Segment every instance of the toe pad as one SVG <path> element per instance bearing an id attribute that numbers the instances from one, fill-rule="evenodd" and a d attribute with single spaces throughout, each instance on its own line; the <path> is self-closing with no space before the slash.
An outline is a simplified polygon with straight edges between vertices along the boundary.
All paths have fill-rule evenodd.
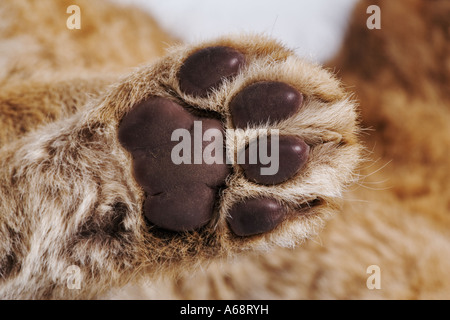
<path id="1" fill-rule="evenodd" d="M 230 109 L 233 116 L 233 122 L 236 128 L 244 128 L 250 125 L 259 125 L 268 123 L 274 123 L 278 121 L 286 119 L 295 113 L 301 105 L 304 97 L 294 88 L 286 84 L 281 82 L 264 81 L 255 83 L 245 88 L 234 97 L 230 104 Z"/>
<path id="2" fill-rule="evenodd" d="M 231 208 L 228 219 L 229 226 L 235 234 L 239 236 L 248 236 L 262 233 L 270 231 L 276 227 L 280 222 L 284 220 L 286 212 L 284 208 L 279 203 L 273 199 L 265 198 L 254 198 L 236 204 Z"/>

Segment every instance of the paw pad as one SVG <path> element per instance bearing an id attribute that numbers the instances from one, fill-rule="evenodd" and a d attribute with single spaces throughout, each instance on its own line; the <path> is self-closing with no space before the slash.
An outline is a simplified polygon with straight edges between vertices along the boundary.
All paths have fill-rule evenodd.
<path id="1" fill-rule="evenodd" d="M 212 89 L 220 85 L 225 78 L 229 78 L 237 74 L 245 62 L 244 55 L 234 49 L 227 47 L 218 46 L 216 47 L 208 47 L 196 52 L 186 59 L 184 63 L 181 67 L 178 75 L 180 88 L 184 93 L 196 96 L 204 96 Z"/>
<path id="2" fill-rule="evenodd" d="M 295 89 L 285 83 L 264 81 L 253 84 L 245 88 L 233 98 L 230 104 L 230 108 L 233 116 L 233 122 L 236 128 L 244 128 L 250 125 L 261 125 L 267 122 L 272 123 L 289 118 L 298 110 L 301 105 L 303 98 L 301 94 Z"/>
<path id="3" fill-rule="evenodd" d="M 278 203 L 275 200 L 266 198 L 254 198 L 235 204 L 230 211 L 230 217 L 227 219 L 231 229 L 237 236 L 246 236 L 268 232 L 275 228 L 278 224 L 284 220 L 286 212 L 284 208 Z"/>
<path id="4" fill-rule="evenodd" d="M 261 169 L 269 167 L 269 164 L 263 164 L 259 158 L 252 164 L 250 153 L 250 149 L 254 146 L 251 144 L 255 144 L 254 149 L 256 154 L 261 154 L 260 148 L 265 145 L 254 141 L 250 142 L 249 146 L 245 150 L 245 162 L 241 166 L 247 179 L 259 184 L 271 185 L 281 183 L 291 178 L 301 169 L 308 159 L 309 147 L 303 140 L 292 136 L 281 136 L 279 140 L 278 144 L 273 144 L 277 146 L 277 150 L 273 150 L 272 143 L 267 143 L 267 150 L 262 151 L 272 156 L 274 152 L 279 155 L 276 157 L 271 157 L 276 161 L 271 161 L 270 165 L 272 174 L 267 174 L 268 170 L 265 172 Z"/>
<path id="5" fill-rule="evenodd" d="M 132 155 L 134 163 L 133 167 L 135 180 L 143 187 L 147 196 L 144 208 L 144 214 L 149 221 L 163 228 L 174 231 L 186 231 L 198 228 L 210 221 L 213 211 L 213 206 L 218 189 L 222 185 L 230 170 L 223 160 L 219 163 L 207 164 L 202 161 L 197 164 L 184 163 L 174 164 L 172 153 L 178 143 L 172 139 L 172 135 L 176 130 L 183 129 L 194 135 L 194 130 L 199 130 L 194 125 L 194 121 L 202 121 L 200 136 L 203 136 L 205 131 L 212 128 L 222 131 L 222 125 L 217 119 L 202 119 L 191 114 L 178 104 L 168 99 L 156 97 L 148 100 L 136 106 L 122 121 L 119 128 L 119 141 Z M 194 162 L 195 141 L 191 140 L 189 148 L 193 153 L 186 156 Z M 200 146 L 202 153 L 206 145 L 203 141 Z"/>
<path id="6" fill-rule="evenodd" d="M 135 179 L 145 191 L 144 213 L 149 222 L 161 228 L 173 231 L 192 231 L 209 223 L 220 205 L 220 190 L 225 187 L 227 177 L 234 173 L 231 165 L 227 164 L 225 149 L 219 160 L 212 163 L 202 157 L 196 158 L 217 142 L 219 147 L 213 147 L 215 153 L 226 144 L 223 140 L 225 136 L 223 127 L 227 123 L 214 119 L 195 115 L 174 100 L 160 97 L 151 97 L 135 106 L 121 121 L 118 134 L 119 140 L 123 147 L 131 153 L 133 160 L 133 172 Z M 276 81 L 259 81 L 242 88 L 231 100 L 228 107 L 234 128 L 266 127 L 287 119 L 298 113 L 303 103 L 303 95 L 293 87 L 285 83 Z M 307 163 L 310 147 L 300 137 L 288 135 L 267 136 L 267 144 L 258 143 L 261 137 L 253 140 L 245 148 L 245 162 L 240 165 L 245 178 L 252 183 L 272 187 L 294 178 Z M 245 55 L 233 48 L 221 46 L 213 46 L 196 51 L 187 58 L 178 70 L 177 77 L 180 90 L 184 93 L 202 99 L 208 99 L 207 95 L 222 84 L 225 79 L 232 80 L 241 71 L 247 62 Z M 236 236 L 248 236 L 271 231 L 286 218 L 287 210 L 281 203 L 269 197 L 253 197 L 233 204 L 226 219 L 229 227 Z M 266 155 L 276 155 L 275 173 L 262 174 L 270 165 L 259 158 L 251 162 L 251 149 L 261 155 L 261 147 L 266 145 Z M 189 140 L 189 152 L 177 149 L 181 140 L 174 139 L 174 133 L 180 130 L 192 138 L 184 137 Z M 202 138 L 210 128 L 222 133 L 220 137 L 215 135 L 213 140 L 201 140 L 200 144 L 195 138 L 198 133 Z M 194 160 L 177 162 L 173 160 L 173 152 L 182 154 L 183 159 Z M 195 125 L 201 123 L 200 128 Z"/>

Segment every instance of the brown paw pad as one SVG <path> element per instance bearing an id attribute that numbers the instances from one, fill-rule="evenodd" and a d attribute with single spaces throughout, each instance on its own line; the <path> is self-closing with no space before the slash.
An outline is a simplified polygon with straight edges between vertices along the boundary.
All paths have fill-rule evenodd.
<path id="1" fill-rule="evenodd" d="M 245 88 L 234 97 L 230 103 L 230 107 L 235 127 L 240 128 L 244 128 L 249 125 L 259 125 L 268 123 L 274 123 L 278 121 L 287 119 L 295 113 L 301 106 L 303 99 L 302 94 L 292 87 L 282 82 L 262 81 L 253 84 Z"/>
<path id="2" fill-rule="evenodd" d="M 233 206 L 230 211 L 227 220 L 232 231 L 239 236 L 248 236 L 268 232 L 274 229 L 278 224 L 284 220 L 286 212 L 284 208 L 279 203 L 273 199 L 265 198 L 256 198 L 250 199 L 238 203 Z"/>
<path id="3" fill-rule="evenodd" d="M 293 136 L 283 136 L 279 137 L 267 137 L 262 144 L 261 137 L 256 141 L 251 141 L 245 149 L 245 161 L 241 166 L 247 179 L 260 184 L 269 185 L 281 183 L 291 178 L 304 166 L 307 161 L 310 147 L 302 140 Z"/>
<path id="4" fill-rule="evenodd" d="M 184 93 L 196 96 L 205 96 L 210 90 L 219 86 L 225 78 L 229 78 L 237 74 L 245 62 L 244 55 L 232 48 L 220 46 L 214 47 L 207 47 L 196 52 L 186 59 L 180 69 L 178 75 L 180 88 Z"/>
<path id="5" fill-rule="evenodd" d="M 148 100 L 136 106 L 123 119 L 119 128 L 119 142 L 132 154 L 133 160 L 134 177 L 146 192 L 146 198 L 144 208 L 144 214 L 150 222 L 164 229 L 175 231 L 186 231 L 193 230 L 202 226 L 209 222 L 212 216 L 216 192 L 231 171 L 222 158 L 218 163 L 206 164 L 202 157 L 197 159 L 196 155 L 202 155 L 205 148 L 209 143 L 195 141 L 189 137 L 202 136 L 209 129 L 223 130 L 219 120 L 196 117 L 174 102 L 168 99 L 156 97 Z M 188 147 L 183 150 L 179 150 L 181 140 L 188 143 Z M 181 132 L 179 136 L 172 137 L 177 132 Z M 186 150 L 191 152 L 186 154 Z"/>

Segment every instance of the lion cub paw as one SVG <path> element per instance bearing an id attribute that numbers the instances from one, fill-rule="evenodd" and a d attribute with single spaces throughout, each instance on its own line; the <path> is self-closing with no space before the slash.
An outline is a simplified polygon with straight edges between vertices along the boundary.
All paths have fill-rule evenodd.
<path id="1" fill-rule="evenodd" d="M 187 239 L 188 235 L 194 235 L 210 246 L 242 248 L 264 246 L 268 244 L 293 245 L 314 234 L 327 216 L 336 209 L 336 200 L 340 198 L 344 189 L 354 178 L 354 170 L 359 158 L 355 105 L 348 97 L 338 82 L 331 74 L 320 67 L 301 60 L 291 51 L 269 39 L 253 36 L 223 39 L 198 45 L 175 48 L 156 64 L 142 68 L 128 77 L 112 91 L 104 103 L 102 113 L 115 120 L 116 139 L 129 160 L 130 175 L 141 193 L 141 207 L 147 233 L 156 238 L 172 239 Z"/>

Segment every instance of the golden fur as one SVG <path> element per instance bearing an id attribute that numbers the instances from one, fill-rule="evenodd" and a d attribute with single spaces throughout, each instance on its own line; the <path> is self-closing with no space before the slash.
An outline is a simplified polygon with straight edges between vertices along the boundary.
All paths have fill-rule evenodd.
<path id="1" fill-rule="evenodd" d="M 240 35 L 194 46 L 176 46 L 163 59 L 163 42 L 174 43 L 148 16 L 138 11 L 101 2 L 48 1 L 12 1 L 0 3 L 0 16 L 4 17 L 0 30 L 3 48 L 0 99 L 0 238 L 0 295 L 4 298 L 230 298 L 307 298 L 312 299 L 335 298 L 448 298 L 450 294 L 450 237 L 448 232 L 450 204 L 448 148 L 450 144 L 449 120 L 449 5 L 444 1 L 373 1 L 382 8 L 382 30 L 368 30 L 365 25 L 367 3 L 361 2 L 356 9 L 342 52 L 328 66 L 336 70 L 348 89 L 324 69 L 301 60 L 275 41 L 259 36 Z M 227 100 L 249 82 L 269 78 L 293 84 L 309 98 L 304 112 L 279 125 L 286 133 L 303 132 L 302 138 L 318 145 L 307 170 L 311 173 L 309 180 L 293 180 L 284 188 L 252 188 L 237 171 L 222 199 L 222 206 L 217 219 L 203 231 L 176 235 L 159 234 L 147 230 L 141 214 L 142 192 L 130 173 L 130 156 L 119 146 L 115 135 L 118 122 L 133 105 L 151 95 L 174 96 L 166 87 L 173 88 L 177 96 L 191 104 L 228 115 Z M 248 70 L 207 99 L 193 99 L 178 91 L 175 71 L 191 51 L 216 43 L 239 48 L 252 62 Z M 242 239 L 231 236 L 224 221 L 227 207 L 242 197 L 266 193 L 286 202 L 292 210 L 311 194 L 319 194 L 324 203 L 300 218 L 290 218 L 270 234 Z M 83 28 L 71 32 L 65 28 L 65 15 L 55 15 L 72 3 L 83 7 Z M 354 101 L 347 94 L 353 90 L 360 104 L 364 143 L 371 154 L 355 173 L 360 151 Z M 82 267 L 82 290 L 67 290 L 65 269 L 72 264 Z M 366 268 L 377 264 L 381 270 L 381 290 L 368 290 Z M 342 196 L 341 191 L 359 175 L 362 179 Z M 206 268 L 193 274 L 191 267 Z M 345 200 L 337 215 L 341 197 Z M 316 236 L 331 215 L 325 229 Z M 147 62 L 136 70 L 128 69 Z"/>

